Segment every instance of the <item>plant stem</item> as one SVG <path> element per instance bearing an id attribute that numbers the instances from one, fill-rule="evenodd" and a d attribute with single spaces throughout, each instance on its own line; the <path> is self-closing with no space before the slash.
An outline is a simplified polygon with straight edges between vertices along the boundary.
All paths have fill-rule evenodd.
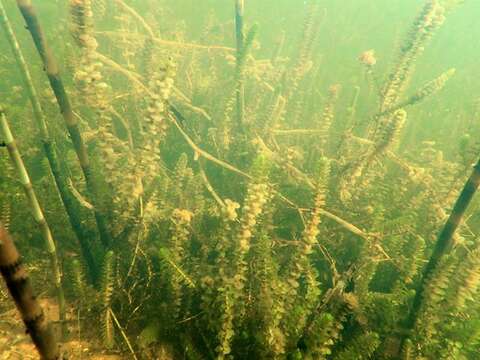
<path id="1" fill-rule="evenodd" d="M 182 122 L 186 122 L 182 114 L 172 106 L 169 107 L 173 115 L 170 115 L 170 119 L 178 130 L 187 143 L 192 149 L 194 152 L 194 158 L 198 158 L 202 157 L 230 171 L 238 174 L 245 178 L 252 180 L 253 178 L 251 175 L 246 173 L 230 164 L 219 159 L 202 149 L 195 143 L 181 127 L 178 122 L 177 119 Z M 343 219 L 324 209 L 320 209 L 321 214 L 336 222 L 344 228 L 354 234 L 366 240 L 370 240 L 371 236 L 354 225 Z M 298 210 L 300 208 L 290 200 L 274 189 L 271 191 L 278 196 L 283 201 Z"/>
<path id="2" fill-rule="evenodd" d="M 449 217 L 438 237 L 434 248 L 428 263 L 424 269 L 420 283 L 418 286 L 414 300 L 407 320 L 406 327 L 408 331 L 412 330 L 415 325 L 419 311 L 423 302 L 425 285 L 430 279 L 437 267 L 441 259 L 451 251 L 454 245 L 454 235 L 462 220 L 468 207 L 480 185 L 480 159 L 473 168 L 472 172 L 457 200 Z"/>
<path id="3" fill-rule="evenodd" d="M 31 211 L 36 222 L 40 230 L 49 255 L 52 272 L 52 276 L 56 292 L 59 309 L 59 317 L 62 327 L 65 326 L 65 299 L 62 284 L 62 276 L 56 250 L 56 246 L 54 241 L 48 224 L 41 208 L 30 180 L 29 176 L 17 147 L 4 112 L 0 105 L 0 133 L 4 139 L 12 163 L 18 175 L 20 181 L 23 187 L 30 205 Z"/>
<path id="4" fill-rule="evenodd" d="M 155 96 L 148 87 L 143 84 L 142 78 L 139 74 L 127 69 L 126 69 L 108 57 L 97 52 L 95 52 L 95 59 L 96 59 L 113 70 L 117 71 L 123 75 L 133 83 L 134 83 L 143 91 L 150 96 Z M 173 95 L 180 100 L 184 106 L 193 112 L 203 116 L 207 121 L 212 121 L 211 117 L 204 109 L 194 106 L 189 98 L 185 95 L 178 89 L 174 85 L 173 90 Z"/>
<path id="5" fill-rule="evenodd" d="M 0 24 L 4 30 L 22 77 L 30 101 L 32 105 L 34 117 L 38 128 L 43 148 L 50 166 L 51 171 L 59 194 L 67 213 L 70 223 L 78 241 L 86 264 L 87 262 L 90 279 L 93 283 L 97 272 L 96 265 L 88 241 L 88 234 L 79 217 L 79 212 L 68 189 L 67 179 L 62 172 L 56 153 L 55 146 L 55 142 L 50 138 L 45 115 L 42 108 L 27 65 L 1 0 L 0 1 Z"/>
<path id="6" fill-rule="evenodd" d="M 210 51 L 219 51 L 228 53 L 232 53 L 236 51 L 236 49 L 230 47 L 219 45 L 209 45 L 192 43 L 172 41 L 173 40 L 165 40 L 158 37 L 154 37 L 153 42 L 159 46 L 172 47 L 176 49 L 194 49 Z M 95 34 L 104 36 L 112 38 L 118 37 L 130 39 L 135 40 L 143 39 L 151 36 L 147 34 L 133 33 L 120 33 L 112 31 L 96 31 Z"/>
<path id="7" fill-rule="evenodd" d="M 56 360 L 60 359 L 59 348 L 57 344 L 51 324 L 47 320 L 35 296 L 27 273 L 22 263 L 19 252 L 16 248 L 12 239 L 0 222 L 0 271 L 15 302 L 27 329 L 27 332 L 31 337 L 42 359 L 43 360 Z"/>
<path id="8" fill-rule="evenodd" d="M 123 0 L 115 0 L 116 5 L 117 4 L 133 17 L 141 24 L 148 34 L 151 39 L 155 39 L 155 35 L 152 29 L 141 15 L 139 15 L 137 11 L 131 7 L 126 4 Z"/>
<path id="9" fill-rule="evenodd" d="M 33 41 L 45 67 L 46 73 L 55 96 L 78 158 L 86 183 L 89 194 L 92 198 L 92 202 L 95 208 L 94 213 L 101 240 L 105 248 L 109 248 L 112 242 L 112 237 L 105 216 L 101 213 L 99 203 L 100 196 L 97 184 L 92 173 L 88 154 L 78 124 L 77 120 L 73 113 L 70 101 L 64 87 L 56 60 L 51 50 L 48 45 L 34 8 L 30 0 L 17 0 L 17 4 L 22 15 L 26 22 L 27 28 L 31 34 Z"/>
<path id="10" fill-rule="evenodd" d="M 237 65 L 236 74 L 236 92 L 237 114 L 237 124 L 240 129 L 243 130 L 244 121 L 245 99 L 245 93 L 243 73 L 241 69 L 241 65 L 243 53 L 244 43 L 244 0 L 235 0 L 235 22 L 236 44 L 236 67 Z"/>
<path id="11" fill-rule="evenodd" d="M 134 360 L 138 360 L 138 359 L 128 338 L 125 332 L 111 308 L 108 308 L 107 311 L 109 311 L 122 336 L 126 343 L 131 354 L 134 359 Z"/>

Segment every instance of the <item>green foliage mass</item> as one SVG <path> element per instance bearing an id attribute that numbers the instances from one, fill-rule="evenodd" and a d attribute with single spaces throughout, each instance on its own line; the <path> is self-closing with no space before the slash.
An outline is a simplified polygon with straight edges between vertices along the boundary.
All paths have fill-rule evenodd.
<path id="1" fill-rule="evenodd" d="M 59 248 L 68 303 L 83 334 L 103 349 L 133 352 L 143 359 L 476 359 L 480 348 L 480 266 L 478 200 L 474 201 L 454 235 L 454 246 L 426 280 L 422 275 L 440 231 L 479 153 L 478 99 L 467 111 L 451 103 L 449 88 L 459 74 L 450 64 L 432 74 L 418 70 L 435 36 L 443 30 L 461 1 L 425 0 L 388 62 L 388 51 L 365 50 L 357 59 L 341 59 L 353 69 L 350 79 L 326 65 L 335 54 L 335 46 L 327 44 L 325 34 L 346 33 L 357 40 L 358 33 L 327 25 L 333 3 L 309 0 L 294 10 L 279 0 L 278 11 L 289 9 L 295 30 L 281 34 L 268 28 L 277 20 L 263 13 L 257 26 L 249 17 L 263 10 L 262 2 L 246 4 L 243 47 L 234 48 L 233 4 L 213 6 L 208 16 L 181 21 L 184 8 L 169 1 L 102 1 L 72 0 L 58 2 L 55 25 L 43 18 L 46 6 L 39 13 L 62 71 L 98 192 L 89 191 L 77 159 L 77 152 L 61 121 L 51 92 L 34 56 L 28 59 L 58 158 L 88 246 L 99 271 L 91 278 L 85 253 L 81 251 L 41 148 L 43 140 L 30 123 L 31 111 L 15 74 L 15 63 L 0 51 L 0 92 L 20 150 Z M 27 215 L 29 209 L 4 151 L 0 146 L 0 220 L 20 239 L 26 260 L 35 264 L 36 285 L 52 290 L 39 281 L 46 266 L 35 226 Z M 405 327 L 415 293 L 424 282 L 422 302 L 412 328 Z M 101 242 L 97 216 L 102 215 L 112 236 L 111 243 Z M 30 54 L 33 48 L 15 23 L 23 49 Z M 451 116 L 431 127 L 422 122 Z M 240 113 L 243 124 L 234 123 Z"/>

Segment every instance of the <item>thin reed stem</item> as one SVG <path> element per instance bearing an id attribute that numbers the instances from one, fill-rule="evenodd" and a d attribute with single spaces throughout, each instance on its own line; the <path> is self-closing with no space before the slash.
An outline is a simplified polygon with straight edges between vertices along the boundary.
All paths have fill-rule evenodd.
<path id="1" fill-rule="evenodd" d="M 114 61 L 106 56 L 96 52 L 95 54 L 95 58 L 107 66 L 123 75 L 133 83 L 137 85 L 140 89 L 150 96 L 155 96 L 142 81 L 142 76 L 137 73 L 130 70 L 126 69 L 119 64 Z M 203 109 L 192 105 L 191 100 L 178 89 L 175 87 L 173 87 L 173 95 L 179 99 L 182 100 L 182 104 L 187 108 L 193 112 L 198 114 L 204 117 L 207 121 L 212 121 L 211 116 Z"/>
<path id="2" fill-rule="evenodd" d="M 241 130 L 243 129 L 244 123 L 245 101 L 245 91 L 243 73 L 242 68 L 241 70 L 244 45 L 244 0 L 235 0 L 235 25 L 236 47 L 236 64 L 237 68 L 236 71 L 237 82 L 236 87 L 236 94 L 237 124 Z"/>
<path id="3" fill-rule="evenodd" d="M 79 217 L 79 212 L 68 189 L 68 183 L 67 179 L 62 172 L 55 149 L 55 143 L 50 136 L 47 125 L 46 118 L 33 83 L 31 75 L 5 10 L 2 0 L 0 0 L 0 24 L 3 28 L 20 72 L 25 87 L 32 106 L 34 117 L 40 136 L 41 142 L 49 164 L 56 186 L 65 209 L 70 223 L 78 241 L 84 258 L 88 266 L 88 273 L 91 281 L 93 282 L 97 273 L 97 268 L 88 241 L 88 233 Z"/>
<path id="4" fill-rule="evenodd" d="M 132 16 L 141 24 L 148 34 L 152 39 L 155 37 L 154 33 L 152 29 L 141 15 L 134 9 L 126 4 L 124 1 L 120 0 L 115 0 L 116 5 L 117 4 L 124 10 Z"/>
<path id="5" fill-rule="evenodd" d="M 7 120 L 6 116 L 2 107 L 0 105 L 0 132 L 5 142 L 12 163 L 17 173 L 19 179 L 24 189 L 33 216 L 41 232 L 49 256 L 52 272 L 51 276 L 55 287 L 59 309 L 59 318 L 63 328 L 65 325 L 66 314 L 65 309 L 65 299 L 62 284 L 62 274 L 59 263 L 57 253 L 56 246 L 49 227 L 39 203 L 32 185 L 27 171 L 25 167 Z M 63 335 L 66 332 L 62 331 Z"/>
<path id="6" fill-rule="evenodd" d="M 231 47 L 219 45 L 211 45 L 191 43 L 184 42 L 180 42 L 169 40 L 162 39 L 155 36 L 152 40 L 156 44 L 160 46 L 164 46 L 173 47 L 176 49 L 194 49 L 210 51 L 219 51 L 229 53 L 233 53 L 237 50 Z M 137 40 L 138 39 L 143 39 L 151 36 L 147 34 L 133 33 L 121 33 L 113 31 L 96 31 L 94 35 L 100 35 L 113 38 L 117 38 L 117 37 Z"/>

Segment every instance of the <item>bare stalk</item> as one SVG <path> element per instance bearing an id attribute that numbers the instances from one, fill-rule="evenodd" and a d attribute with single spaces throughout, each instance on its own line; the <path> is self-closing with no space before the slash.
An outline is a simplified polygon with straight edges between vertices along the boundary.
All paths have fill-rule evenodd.
<path id="1" fill-rule="evenodd" d="M 133 83 L 137 85 L 140 89 L 150 96 L 156 96 L 148 88 L 148 87 L 143 84 L 141 75 L 137 73 L 130 70 L 126 69 L 111 59 L 106 56 L 96 52 L 95 54 L 95 58 L 113 70 L 118 72 L 123 75 Z M 211 116 L 203 109 L 195 106 L 192 104 L 190 99 L 177 88 L 173 86 L 173 95 L 183 102 L 181 104 L 193 112 L 198 114 L 202 116 L 209 121 L 212 120 Z"/>
<path id="2" fill-rule="evenodd" d="M 56 291 L 57 299 L 59 307 L 59 319 L 63 327 L 65 324 L 65 299 L 62 284 L 62 276 L 56 250 L 56 246 L 54 241 L 48 224 L 43 213 L 30 180 L 29 176 L 17 147 L 6 117 L 2 107 L 0 105 L 0 132 L 5 142 L 12 163 L 17 173 L 24 190 L 29 203 L 32 214 L 40 230 L 48 252 L 52 273 L 52 277 Z"/>
<path id="3" fill-rule="evenodd" d="M 13 240 L 0 222 L 0 271 L 22 317 L 22 319 L 27 329 L 27 332 L 31 337 L 40 355 L 42 360 L 60 360 L 60 355 L 59 348 L 51 325 L 46 318 L 41 307 L 36 298 L 27 273 L 24 267 L 19 253 L 15 246 Z"/>
<path id="4" fill-rule="evenodd" d="M 41 141 L 58 191 L 67 213 L 70 223 L 79 243 L 84 258 L 88 266 L 90 280 L 93 281 L 97 270 L 93 256 L 90 249 L 87 232 L 79 217 L 79 212 L 74 203 L 71 194 L 68 190 L 68 181 L 62 172 L 55 149 L 55 143 L 51 138 L 47 126 L 46 118 L 33 83 L 31 75 L 3 5 L 2 1 L 0 0 L 0 24 L 3 28 L 20 72 L 25 87 L 30 101 L 32 105 L 34 117 L 40 136 Z"/>
<path id="5" fill-rule="evenodd" d="M 434 248 L 429 260 L 423 272 L 422 277 L 417 289 L 407 321 L 407 330 L 411 330 L 415 325 L 423 300 L 424 296 L 425 285 L 431 280 L 431 276 L 436 269 L 441 259 L 451 251 L 454 245 L 454 234 L 461 223 L 467 209 L 480 185 L 480 159 L 473 168 L 472 172 L 457 200 L 449 217 L 438 237 Z"/>
<path id="6" fill-rule="evenodd" d="M 235 29 L 236 39 L 237 75 L 236 101 L 237 103 L 237 124 L 242 130 L 244 123 L 245 97 L 245 91 L 244 84 L 243 73 L 241 69 L 241 60 L 243 56 L 244 40 L 244 0 L 235 0 Z"/>
<path id="7" fill-rule="evenodd" d="M 71 139 L 84 175 L 88 191 L 91 197 L 92 202 L 95 208 L 94 213 L 103 246 L 107 248 L 112 244 L 112 237 L 105 216 L 100 211 L 99 201 L 100 197 L 98 187 L 92 173 L 88 153 L 79 128 L 77 119 L 74 115 L 69 98 L 65 90 L 60 74 L 58 65 L 52 51 L 48 45 L 31 0 L 17 0 L 18 7 L 27 25 L 27 28 L 31 34 L 34 43 L 43 63 L 48 78 L 66 125 L 66 127 Z"/>
<path id="8" fill-rule="evenodd" d="M 109 307 L 107 311 L 109 311 L 122 336 L 126 343 L 131 354 L 134 359 L 134 360 L 138 360 L 138 359 L 132 346 L 123 328 L 119 322 L 116 316 L 112 310 Z"/>
<path id="9" fill-rule="evenodd" d="M 180 42 L 169 40 L 161 39 L 155 36 L 152 41 L 159 46 L 164 46 L 173 47 L 177 49 L 194 49 L 210 51 L 220 51 L 228 53 L 233 53 L 236 49 L 230 47 L 219 45 L 209 45 L 190 43 Z M 117 37 L 133 39 L 141 39 L 147 37 L 151 36 L 146 34 L 132 33 L 123 33 L 111 31 L 96 31 L 95 34 L 101 35 L 114 38 Z"/>
<path id="10" fill-rule="evenodd" d="M 124 1 L 120 0 L 115 0 L 115 4 L 116 3 L 123 9 L 137 20 L 144 28 L 148 34 L 150 38 L 154 39 L 155 35 L 152 29 L 141 15 L 138 14 L 136 10 L 126 4 Z"/>

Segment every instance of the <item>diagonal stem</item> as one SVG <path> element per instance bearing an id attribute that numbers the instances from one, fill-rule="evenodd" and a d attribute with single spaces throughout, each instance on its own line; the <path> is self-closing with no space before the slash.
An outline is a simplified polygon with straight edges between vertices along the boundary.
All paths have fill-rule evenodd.
<path id="1" fill-rule="evenodd" d="M 72 110 L 70 100 L 65 90 L 56 60 L 47 42 L 34 8 L 30 0 L 17 0 L 18 7 L 26 23 L 35 45 L 44 65 L 46 73 L 55 96 L 78 158 L 86 183 L 88 191 L 91 197 L 95 208 L 94 213 L 101 240 L 105 248 L 109 248 L 112 242 L 112 238 L 105 215 L 99 209 L 100 195 L 97 183 L 93 175 L 90 165 L 89 157 L 78 124 L 78 122 Z"/>
<path id="2" fill-rule="evenodd" d="M 39 228 L 49 256 L 52 273 L 51 275 L 55 287 L 59 309 L 59 319 L 64 330 L 66 316 L 65 307 L 65 299 L 62 284 L 62 274 L 57 254 L 56 245 L 47 222 L 32 185 L 29 176 L 17 147 L 3 108 L 0 105 L 0 133 L 5 140 L 6 146 L 12 163 L 15 168 L 18 177 L 24 189 L 33 216 Z"/>
<path id="3" fill-rule="evenodd" d="M 81 221 L 78 209 L 73 201 L 71 193 L 68 189 L 68 183 L 67 178 L 61 170 L 55 148 L 55 143 L 50 136 L 47 125 L 46 118 L 33 83 L 31 75 L 11 25 L 4 7 L 2 1 L 0 0 L 0 24 L 3 28 L 7 38 L 21 75 L 29 98 L 32 105 L 34 117 L 40 136 L 43 148 L 50 166 L 51 171 L 59 194 L 67 213 L 68 218 L 79 243 L 86 264 L 87 262 L 90 279 L 93 283 L 97 269 L 88 240 L 88 233 Z"/>

